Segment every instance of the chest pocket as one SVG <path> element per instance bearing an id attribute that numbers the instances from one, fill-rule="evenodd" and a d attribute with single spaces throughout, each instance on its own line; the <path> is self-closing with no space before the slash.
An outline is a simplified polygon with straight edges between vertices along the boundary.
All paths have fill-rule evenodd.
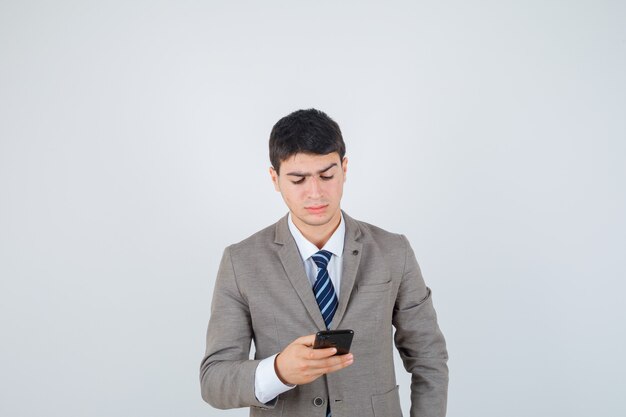
<path id="1" fill-rule="evenodd" d="M 360 284 L 357 288 L 357 292 L 360 294 L 365 293 L 369 293 L 386 292 L 391 288 L 392 282 L 391 280 L 383 283 L 367 284 Z"/>
<path id="2" fill-rule="evenodd" d="M 370 325 L 376 326 L 385 315 L 390 306 L 390 292 L 392 285 L 391 281 L 380 283 L 375 283 L 359 284 L 354 298 L 353 306 L 358 317 L 362 318 L 367 317 Z"/>

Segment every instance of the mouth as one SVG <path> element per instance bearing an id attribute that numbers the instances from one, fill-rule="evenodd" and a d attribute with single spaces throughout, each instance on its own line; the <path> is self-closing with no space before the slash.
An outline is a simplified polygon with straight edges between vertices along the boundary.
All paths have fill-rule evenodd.
<path id="1" fill-rule="evenodd" d="M 328 204 L 324 205 L 321 205 L 305 207 L 306 210 L 310 213 L 314 214 L 319 213 L 325 210 L 328 205 Z"/>

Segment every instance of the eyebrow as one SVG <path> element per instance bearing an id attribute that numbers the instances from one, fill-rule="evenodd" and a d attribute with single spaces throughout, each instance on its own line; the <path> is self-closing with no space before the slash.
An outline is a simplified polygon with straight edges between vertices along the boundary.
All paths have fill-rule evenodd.
<path id="1" fill-rule="evenodd" d="M 299 172 L 295 171 L 297 172 L 290 172 L 285 175 L 291 176 L 306 177 L 313 175 L 310 173 L 303 172 Z M 332 163 L 327 167 L 318 171 L 317 170 L 317 174 L 321 174 L 327 171 L 333 167 L 339 165 L 336 163 Z"/>

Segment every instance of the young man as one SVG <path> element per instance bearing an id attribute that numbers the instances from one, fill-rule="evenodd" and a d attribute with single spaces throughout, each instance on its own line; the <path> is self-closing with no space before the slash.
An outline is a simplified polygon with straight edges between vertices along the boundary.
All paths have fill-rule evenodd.
<path id="1" fill-rule="evenodd" d="M 216 408 L 251 407 L 250 416 L 389 417 L 402 416 L 393 363 L 393 339 L 407 371 L 412 373 L 410 417 L 444 417 L 446 412 L 448 377 L 446 344 L 438 326 L 429 288 L 425 286 L 414 254 L 406 238 L 349 217 L 340 207 L 348 160 L 339 126 L 323 112 L 312 109 L 296 111 L 277 122 L 270 135 L 271 178 L 290 212 L 277 222 L 239 243 L 226 248 L 218 271 L 207 334 L 206 354 L 200 368 L 202 398 Z M 350 354 L 336 356 L 334 348 L 312 349 L 315 333 L 327 329 L 351 329 L 355 332 Z M 255 360 L 248 359 L 252 339 L 256 347 Z M 392 339 L 392 325 L 396 331 Z"/>

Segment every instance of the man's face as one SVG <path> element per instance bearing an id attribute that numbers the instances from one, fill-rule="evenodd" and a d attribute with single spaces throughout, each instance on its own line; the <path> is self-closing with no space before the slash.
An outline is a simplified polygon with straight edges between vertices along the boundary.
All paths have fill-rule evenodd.
<path id="1" fill-rule="evenodd" d="M 326 155 L 309 154 L 299 153 L 281 162 L 279 176 L 272 167 L 270 173 L 276 190 L 280 192 L 293 217 L 294 223 L 298 226 L 322 226 L 340 217 L 340 206 L 347 169 L 347 157 L 341 161 L 338 153 L 334 152 Z"/>

